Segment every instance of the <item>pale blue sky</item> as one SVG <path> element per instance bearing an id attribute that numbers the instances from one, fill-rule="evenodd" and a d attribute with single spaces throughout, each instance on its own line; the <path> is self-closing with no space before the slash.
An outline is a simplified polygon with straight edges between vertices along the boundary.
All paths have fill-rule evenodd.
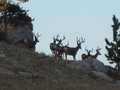
<path id="1" fill-rule="evenodd" d="M 55 36 L 58 34 L 59 34 L 61 39 L 64 34 L 66 36 L 66 40 L 62 41 L 65 46 L 68 40 L 70 44 L 69 46 L 76 46 L 76 37 L 81 37 L 85 38 L 86 41 L 87 42 L 82 44 L 82 50 L 80 49 L 77 54 L 77 60 L 81 60 L 81 55 L 82 53 L 86 53 L 85 51 L 85 47 L 88 47 L 88 49 L 94 49 L 94 52 L 91 54 L 96 54 L 95 49 L 98 47 L 102 48 L 101 52 L 102 54 L 102 56 L 98 56 L 98 59 L 105 63 L 105 64 L 109 64 L 108 63 L 104 55 L 106 53 L 105 44 L 106 46 L 105 41 L 104 39 L 107 38 L 110 40 L 112 40 L 112 31 L 111 24 L 113 23 L 112 21 L 112 17 L 114 13 L 118 19 L 119 17 L 120 19 L 120 0 L 31 0 L 28 2 L 20 5 L 24 7 L 24 9 L 30 10 L 29 13 L 29 15 L 33 18 L 35 18 L 35 21 L 33 21 L 34 28 L 34 32 L 42 34 L 43 35 L 39 38 L 40 42 L 37 44 L 36 51 L 41 52 L 43 52 L 47 54 L 51 54 L 51 52 L 49 48 L 49 45 L 52 41 L 53 43 L 53 36 Z M 70 56 L 68 56 L 69 59 L 74 59 Z"/>

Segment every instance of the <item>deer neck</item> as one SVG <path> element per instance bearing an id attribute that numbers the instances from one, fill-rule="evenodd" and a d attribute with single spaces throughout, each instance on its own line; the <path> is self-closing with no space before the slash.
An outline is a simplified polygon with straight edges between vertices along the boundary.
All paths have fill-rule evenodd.
<path id="1" fill-rule="evenodd" d="M 96 59 L 99 54 L 97 53 L 96 53 L 95 56 Z"/>
<path id="2" fill-rule="evenodd" d="M 76 49 L 77 52 L 79 49 L 80 49 L 78 45 L 75 49 Z"/>

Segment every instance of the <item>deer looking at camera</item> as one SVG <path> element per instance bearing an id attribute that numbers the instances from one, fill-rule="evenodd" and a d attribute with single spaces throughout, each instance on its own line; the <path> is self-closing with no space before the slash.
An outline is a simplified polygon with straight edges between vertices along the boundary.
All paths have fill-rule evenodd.
<path id="1" fill-rule="evenodd" d="M 81 38 L 81 42 L 79 38 L 79 41 L 77 36 L 77 46 L 76 47 L 72 47 L 66 46 L 63 48 L 66 58 L 67 61 L 67 55 L 72 55 L 74 60 L 76 60 L 76 55 L 79 49 L 81 49 L 81 44 L 85 42 L 85 39 Z"/>
<path id="2" fill-rule="evenodd" d="M 35 50 L 35 46 L 37 43 L 38 41 L 39 43 L 38 37 L 40 37 L 42 35 L 38 33 L 39 34 L 34 35 L 36 34 L 33 34 L 34 40 L 33 41 L 29 41 L 28 39 L 28 49 L 30 49 Z"/>
<path id="3" fill-rule="evenodd" d="M 92 50 L 88 50 L 86 47 L 85 52 L 86 50 L 87 54 L 82 54 L 81 56 L 82 60 L 91 58 L 91 54 L 89 53 L 93 52 L 93 48 Z"/>

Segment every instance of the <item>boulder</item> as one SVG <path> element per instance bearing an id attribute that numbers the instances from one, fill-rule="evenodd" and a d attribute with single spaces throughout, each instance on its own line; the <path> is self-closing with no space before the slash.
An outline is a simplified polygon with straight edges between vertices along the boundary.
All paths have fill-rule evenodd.
<path id="1" fill-rule="evenodd" d="M 98 80 L 105 80 L 111 82 L 114 80 L 106 74 L 102 72 L 96 71 L 92 71 L 91 73 L 93 74 L 90 74 L 94 76 L 90 76 L 92 77 L 95 76 L 93 77 L 97 77 Z"/>
<path id="2" fill-rule="evenodd" d="M 97 71 L 106 73 L 107 71 L 105 65 L 100 61 L 96 59 L 87 59 L 85 60 L 73 62 L 68 65 L 69 66 L 73 68 L 78 69 L 82 71 L 88 72 L 93 71 Z"/>
<path id="3" fill-rule="evenodd" d="M 33 33 L 31 29 L 33 28 L 31 28 L 26 25 L 24 26 L 18 26 L 12 29 L 13 30 L 8 30 L 7 34 L 7 38 L 8 42 L 15 43 L 20 42 L 18 41 L 26 39 L 32 41 L 33 41 Z"/>

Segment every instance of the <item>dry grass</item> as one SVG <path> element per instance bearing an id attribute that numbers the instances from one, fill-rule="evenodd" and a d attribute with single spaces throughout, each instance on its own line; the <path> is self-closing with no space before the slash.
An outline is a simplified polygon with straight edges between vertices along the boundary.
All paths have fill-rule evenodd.
<path id="1" fill-rule="evenodd" d="M 3 42 L 1 43 L 0 41 L 0 55 L 2 52 L 5 56 L 5 58 L 0 58 L 1 64 L 0 62 L 0 67 L 8 69 L 16 73 L 21 70 L 17 68 L 10 63 L 11 61 L 15 61 L 22 65 L 25 69 L 26 72 L 36 72 L 40 75 L 44 76 L 44 78 L 38 77 L 13 77 L 2 75 L 0 73 L 0 90 L 120 90 L 120 88 L 115 86 L 115 83 L 113 82 L 108 82 L 103 80 L 97 80 L 90 78 L 84 78 L 78 77 L 78 75 L 85 76 L 86 74 L 87 73 L 83 72 L 69 68 L 66 64 L 67 63 L 73 62 L 74 61 L 56 60 L 52 57 L 50 57 L 44 54 L 45 53 L 40 53 L 40 54 L 33 51 L 28 50 L 24 48 L 16 47 L 18 46 L 9 45 Z M 7 62 L 6 60 L 7 58 Z"/>

